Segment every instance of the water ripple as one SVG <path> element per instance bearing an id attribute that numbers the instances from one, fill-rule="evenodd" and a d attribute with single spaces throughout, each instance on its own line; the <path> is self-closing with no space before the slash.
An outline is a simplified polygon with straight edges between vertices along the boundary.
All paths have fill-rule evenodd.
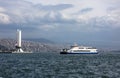
<path id="1" fill-rule="evenodd" d="M 120 54 L 109 54 L 91 55 L 61 55 L 57 53 L 38 53 L 34 54 L 0 54 L 0 77 L 5 78 L 120 78 Z"/>

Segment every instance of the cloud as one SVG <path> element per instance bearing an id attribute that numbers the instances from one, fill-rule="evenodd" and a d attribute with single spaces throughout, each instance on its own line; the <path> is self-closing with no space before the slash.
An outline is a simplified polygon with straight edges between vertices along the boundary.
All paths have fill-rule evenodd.
<path id="1" fill-rule="evenodd" d="M 5 12 L 5 9 L 2 7 L 0 7 L 0 12 Z"/>
<path id="2" fill-rule="evenodd" d="M 4 14 L 4 18 L 6 15 L 6 19 L 10 19 L 11 23 L 19 23 L 17 24 L 22 23 L 30 23 L 28 22 L 36 23 L 40 21 L 44 21 L 45 19 L 43 18 L 46 18 L 46 22 L 47 20 L 46 16 L 47 17 L 48 15 L 48 18 L 55 19 L 56 17 L 56 21 L 58 17 L 59 19 L 61 15 L 59 11 L 64 10 L 68 8 L 74 7 L 70 4 L 66 4 L 52 5 L 48 5 L 44 6 L 46 5 L 37 4 L 35 5 L 31 3 L 25 1 L 13 0 L 10 2 L 7 0 L 5 1 L 1 1 L 2 5 L 1 3 L 0 6 L 4 7 L 6 10 L 6 12 L 2 13 L 2 17 Z"/>
<path id="3" fill-rule="evenodd" d="M 73 7 L 73 5 L 71 4 L 64 4 L 52 5 L 44 5 L 39 4 L 35 5 L 35 6 L 42 10 L 49 11 L 59 11 L 67 9 Z"/>
<path id="4" fill-rule="evenodd" d="M 102 36 L 99 39 L 103 39 L 102 38 L 103 35 L 104 37 L 110 34 L 108 33 L 105 36 L 104 33 L 106 32 L 114 33 L 120 29 L 120 21 L 119 23 L 120 17 L 120 11 L 119 6 L 117 0 L 113 1 L 107 0 L 94 0 L 96 1 L 80 0 L 78 3 L 78 0 L 66 0 L 68 1 L 62 0 L 53 0 L 49 1 L 45 0 L 32 0 L 32 2 L 29 2 L 29 0 L 25 1 L 26 0 L 10 0 L 12 1 L 6 0 L 0 0 L 0 29 L 1 33 L 5 33 L 7 31 L 13 31 L 19 28 L 22 29 L 25 34 L 24 37 L 36 37 L 34 38 L 41 37 L 49 38 L 61 39 L 62 41 L 62 38 L 65 39 L 64 37 L 69 36 L 68 39 L 74 40 L 75 37 L 76 39 L 76 40 L 80 38 L 85 39 L 89 39 L 87 38 L 91 36 L 89 34 L 93 35 L 91 39 L 97 39 L 98 35 Z M 109 38 L 113 37 L 111 33 L 111 37 Z M 80 37 L 79 35 L 80 33 Z"/>
<path id="5" fill-rule="evenodd" d="M 79 11 L 82 13 L 84 13 L 89 12 L 93 10 L 93 8 L 86 8 Z"/>
<path id="6" fill-rule="evenodd" d="M 9 24 L 10 22 L 10 17 L 8 15 L 1 13 L 0 14 L 0 23 L 3 24 Z"/>

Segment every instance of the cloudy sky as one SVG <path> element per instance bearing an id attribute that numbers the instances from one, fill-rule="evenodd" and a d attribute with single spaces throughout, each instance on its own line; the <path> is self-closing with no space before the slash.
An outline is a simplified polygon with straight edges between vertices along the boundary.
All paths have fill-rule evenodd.
<path id="1" fill-rule="evenodd" d="M 120 45 L 120 4 L 119 6 L 120 0 L 0 0 L 0 38 L 7 38 L 11 37 L 14 38 L 15 36 L 16 29 L 22 29 L 23 34 L 23 38 L 44 38 L 52 40 L 58 42 L 62 42 L 71 43 L 73 42 L 91 44 L 103 45 L 107 45 L 105 44 L 117 46 Z"/>

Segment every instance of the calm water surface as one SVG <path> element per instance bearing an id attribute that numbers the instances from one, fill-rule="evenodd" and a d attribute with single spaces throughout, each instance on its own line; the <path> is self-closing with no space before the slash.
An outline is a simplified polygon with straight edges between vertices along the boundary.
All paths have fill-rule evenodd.
<path id="1" fill-rule="evenodd" d="M 120 53 L 114 54 L 104 54 L 86 55 L 61 55 L 58 53 L 53 53 L 47 52 L 49 53 L 43 53 L 25 54 L 0 54 L 0 78 L 120 78 Z"/>

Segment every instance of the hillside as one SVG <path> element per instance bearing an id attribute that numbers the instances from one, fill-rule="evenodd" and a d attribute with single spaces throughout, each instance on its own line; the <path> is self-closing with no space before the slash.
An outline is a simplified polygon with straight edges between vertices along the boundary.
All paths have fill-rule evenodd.
<path id="1" fill-rule="evenodd" d="M 44 38 L 40 38 L 34 39 L 35 38 L 31 39 L 33 38 L 27 38 L 22 40 L 29 41 L 37 42 L 44 43 L 48 43 L 46 44 L 51 43 L 49 44 L 54 44 L 54 42 Z"/>
<path id="2" fill-rule="evenodd" d="M 60 45 L 49 43 L 43 43 L 39 42 L 29 41 L 23 40 L 22 43 L 22 48 L 24 51 L 28 51 L 39 52 L 56 52 L 60 51 L 61 47 L 60 49 Z M 0 50 L 2 51 L 6 51 L 7 49 L 7 51 L 15 49 L 16 40 L 10 39 L 0 39 Z"/>

